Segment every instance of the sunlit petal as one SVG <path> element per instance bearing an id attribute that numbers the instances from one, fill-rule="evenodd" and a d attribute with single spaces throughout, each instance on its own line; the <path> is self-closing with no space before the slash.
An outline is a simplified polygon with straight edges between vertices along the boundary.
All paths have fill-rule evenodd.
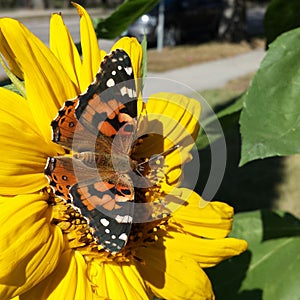
<path id="1" fill-rule="evenodd" d="M 0 194 L 5 195 L 12 195 L 32 192 L 37 191 L 47 185 L 47 181 L 43 173 L 47 158 L 49 156 L 57 155 L 58 152 L 63 153 L 61 147 L 55 144 L 50 141 L 46 142 L 41 135 L 29 108 L 28 102 L 20 96 L 4 88 L 0 88 L 0 138 L 3 144 L 0 148 Z"/>
<path id="2" fill-rule="evenodd" d="M 10 197 L 0 197 L 0 225 L 1 229 L 0 236 L 0 299 L 7 299 L 16 296 L 26 291 L 48 276 L 57 266 L 62 250 L 64 244 L 61 231 L 56 225 L 50 225 L 51 215 L 51 207 L 47 204 L 48 194 L 37 193 Z"/>
<path id="3" fill-rule="evenodd" d="M 130 57 L 133 70 L 134 77 L 137 79 L 140 78 L 141 74 L 141 66 L 143 57 L 143 53 L 142 48 L 139 42 L 138 42 L 136 38 L 124 37 L 120 39 L 113 45 L 113 46 L 111 50 L 119 49 L 123 49 L 129 56 Z M 136 79 L 137 88 L 137 92 L 139 95 L 140 87 L 140 81 Z"/>
<path id="4" fill-rule="evenodd" d="M 2 30 L 7 19 L 5 18 L 0 18 L 0 51 L 5 58 L 11 70 L 16 76 L 22 80 L 24 77 L 22 66 L 20 65 L 19 60 L 16 56 L 14 52 L 10 50 L 10 45 L 6 38 L 8 36 Z M 10 39 L 16 39 L 18 38 L 17 34 L 15 37 L 14 32 L 15 26 L 17 27 L 19 26 L 15 23 L 18 21 L 16 21 L 11 24 L 11 31 L 10 35 L 11 35 Z"/>
<path id="5" fill-rule="evenodd" d="M 189 146 L 187 150 L 190 150 L 190 144 L 183 144 L 185 139 L 189 136 L 194 140 L 196 139 L 199 129 L 199 120 L 201 109 L 199 101 L 182 95 L 162 92 L 163 93 L 152 94 L 147 101 L 146 107 L 149 122 L 155 121 L 160 122 L 163 126 L 163 135 L 170 140 L 174 144 L 178 144 L 184 146 Z"/>
<path id="6" fill-rule="evenodd" d="M 55 56 L 44 43 L 43 43 L 27 29 L 24 25 L 13 19 L 3 18 L 0 22 L 1 39 L 5 39 L 8 48 L 6 52 L 12 57 L 18 58 L 15 60 L 24 74 L 26 94 L 34 118 L 46 141 L 51 139 L 51 128 L 49 125 L 64 101 L 74 97 L 78 94 L 74 85 Z"/>
<path id="7" fill-rule="evenodd" d="M 120 264 L 120 265 L 112 262 L 110 263 L 103 263 L 94 261 L 89 264 L 89 270 L 88 275 L 90 279 L 96 287 L 97 294 L 103 298 L 108 299 L 112 299 L 125 300 L 129 299 L 142 300 L 150 299 L 143 279 L 137 270 L 134 265 Z"/>
<path id="8" fill-rule="evenodd" d="M 89 85 L 93 82 L 96 75 L 99 70 L 101 59 L 102 61 L 101 53 L 98 45 L 98 41 L 95 32 L 91 18 L 83 7 L 77 4 L 73 3 L 77 10 L 80 17 L 80 33 L 82 53 L 82 68 L 80 78 L 80 83 L 81 91 L 86 90 Z"/>
<path id="9" fill-rule="evenodd" d="M 139 151 L 138 155 L 141 157 L 150 157 L 155 154 L 159 154 L 169 150 L 178 145 L 178 150 L 172 152 L 165 156 L 165 165 L 164 172 L 167 176 L 167 183 L 170 185 L 176 185 L 182 174 L 182 166 L 192 159 L 190 151 L 193 146 L 199 130 L 199 126 L 198 122 L 201 109 L 200 103 L 196 100 L 180 95 L 169 93 L 159 93 L 151 95 L 147 102 L 145 111 L 140 118 L 138 133 L 141 136 L 147 133 L 148 137 L 144 139 L 143 147 Z"/>
<path id="10" fill-rule="evenodd" d="M 137 267 L 143 277 L 147 282 L 154 294 L 160 298 L 176 300 L 203 299 L 214 299 L 214 297 L 211 284 L 205 272 L 201 269 L 196 261 L 183 253 L 172 251 L 167 251 L 162 243 L 157 242 L 149 247 L 137 251 L 137 256 L 145 260 L 143 264 L 137 263 Z"/>
<path id="11" fill-rule="evenodd" d="M 77 49 L 74 43 L 70 33 L 68 29 L 64 23 L 61 14 L 53 14 L 50 21 L 50 50 L 54 53 L 61 63 L 68 75 L 75 85 L 75 86 L 80 87 L 81 81 L 80 83 L 81 65 L 81 59 Z"/>
<path id="12" fill-rule="evenodd" d="M 224 203 L 215 201 L 211 202 L 204 201 L 197 193 L 188 189 L 177 189 L 175 192 L 173 189 L 173 194 L 179 199 L 186 199 L 185 205 L 180 206 L 174 213 L 173 217 L 170 220 L 170 224 L 179 224 L 185 232 L 201 237 L 212 238 L 224 238 L 230 233 L 233 220 L 233 208 Z"/>
<path id="13" fill-rule="evenodd" d="M 86 264 L 82 255 L 78 252 L 69 249 L 62 253 L 57 267 L 54 272 L 39 284 L 34 287 L 24 294 L 20 296 L 20 300 L 40 299 L 55 300 L 59 299 L 70 300 L 78 300 L 87 299 L 96 300 L 100 298 L 93 294 L 91 284 L 86 276 Z"/>
<path id="14" fill-rule="evenodd" d="M 236 239 L 232 238 L 214 239 L 208 239 L 196 237 L 192 235 L 176 232 L 171 232 L 170 237 L 166 237 L 164 244 L 167 250 L 165 251 L 180 253 L 194 259 L 195 261 L 199 263 L 202 268 L 205 268 L 214 266 L 218 263 L 226 259 L 240 254 L 247 249 L 247 243 L 243 240 Z"/>

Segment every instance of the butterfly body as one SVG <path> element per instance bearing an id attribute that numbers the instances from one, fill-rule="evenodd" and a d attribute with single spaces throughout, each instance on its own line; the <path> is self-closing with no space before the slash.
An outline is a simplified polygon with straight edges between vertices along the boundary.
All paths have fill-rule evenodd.
<path id="1" fill-rule="evenodd" d="M 115 172 L 116 170 L 120 173 L 127 173 L 133 170 L 137 170 L 138 165 L 136 161 L 131 159 L 128 155 L 124 154 L 114 154 L 113 159 L 111 155 L 107 153 L 82 152 L 73 155 L 73 157 L 81 161 L 86 165 L 91 167 L 95 166 L 103 172 L 105 170 Z M 117 162 L 114 165 L 113 161 Z"/>
<path id="2" fill-rule="evenodd" d="M 137 105 L 135 83 L 130 59 L 124 50 L 116 50 L 103 59 L 95 80 L 89 87 L 85 93 L 72 100 L 67 100 L 55 119 L 51 123 L 54 142 L 60 144 L 73 154 L 49 158 L 45 169 L 45 173 L 53 190 L 57 195 L 74 204 L 89 221 L 94 230 L 94 236 L 98 243 L 106 250 L 113 253 L 122 250 L 127 243 L 132 223 L 135 198 L 134 187 L 130 174 L 138 171 L 138 163 L 131 158 L 132 147 L 135 138 L 137 123 Z"/>

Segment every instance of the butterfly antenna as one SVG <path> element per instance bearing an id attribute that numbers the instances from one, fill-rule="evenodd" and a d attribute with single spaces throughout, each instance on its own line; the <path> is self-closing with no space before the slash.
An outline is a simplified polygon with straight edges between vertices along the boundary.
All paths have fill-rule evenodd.
<path id="1" fill-rule="evenodd" d="M 143 168 L 142 167 L 142 165 L 147 164 L 151 164 L 149 163 L 154 162 L 158 159 L 166 157 L 166 156 L 174 151 L 179 148 L 179 145 L 178 144 L 174 146 L 169 149 L 158 154 L 156 154 L 150 157 L 150 159 L 146 161 L 142 162 L 138 164 L 139 169 Z"/>
<path id="2" fill-rule="evenodd" d="M 154 161 L 158 158 L 162 157 L 166 157 L 166 156 L 174 151 L 179 148 L 179 145 L 178 144 L 165 151 L 159 154 L 154 155 L 150 158 L 148 162 L 154 160 Z"/>

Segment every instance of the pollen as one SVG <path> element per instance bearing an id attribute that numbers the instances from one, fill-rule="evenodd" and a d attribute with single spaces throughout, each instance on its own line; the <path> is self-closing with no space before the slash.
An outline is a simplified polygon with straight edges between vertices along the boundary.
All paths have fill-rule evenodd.
<path id="1" fill-rule="evenodd" d="M 135 196 L 135 202 L 140 203 L 152 203 L 143 212 L 145 215 L 145 223 L 133 223 L 128 238 L 125 234 L 118 237 L 114 236 L 113 240 L 122 239 L 127 242 L 123 248 L 118 252 L 110 252 L 99 244 L 94 235 L 95 229 L 89 225 L 89 220 L 82 215 L 80 210 L 66 201 L 54 195 L 51 188 L 46 188 L 49 193 L 49 202 L 53 207 L 53 217 L 52 222 L 60 228 L 71 248 L 81 252 L 86 259 L 96 259 L 104 262 L 111 261 L 119 263 L 126 263 L 134 261 L 138 261 L 142 263 L 142 260 L 136 256 L 137 249 L 147 247 L 149 245 L 158 241 L 160 237 L 164 235 L 165 230 L 165 226 L 170 216 L 167 212 L 163 211 L 164 206 L 162 200 L 163 196 L 159 185 L 155 185 L 150 188 L 140 189 L 136 188 L 134 192 Z M 110 221 L 102 217 L 100 221 L 107 234 L 109 231 Z"/>

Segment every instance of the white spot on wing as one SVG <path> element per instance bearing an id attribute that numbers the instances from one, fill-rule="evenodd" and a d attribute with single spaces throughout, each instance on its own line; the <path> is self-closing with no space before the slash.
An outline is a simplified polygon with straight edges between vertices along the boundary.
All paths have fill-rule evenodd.
<path id="1" fill-rule="evenodd" d="M 119 237 L 120 241 L 121 240 L 127 241 L 128 237 L 125 233 L 122 233 Z"/>
<path id="2" fill-rule="evenodd" d="M 105 233 L 109 234 L 110 232 L 110 231 L 107 227 L 105 230 Z"/>
<path id="3" fill-rule="evenodd" d="M 122 96 L 126 95 L 127 93 L 127 87 L 125 86 L 121 88 L 120 91 Z"/>
<path id="4" fill-rule="evenodd" d="M 124 68 L 126 72 L 130 77 L 132 74 L 132 67 L 126 67 Z"/>
<path id="5" fill-rule="evenodd" d="M 123 216 L 117 215 L 115 218 L 115 220 L 119 223 L 132 223 L 132 217 L 128 215 Z"/>
<path id="6" fill-rule="evenodd" d="M 133 90 L 132 89 L 128 89 L 128 96 L 131 98 L 133 98 Z"/>
<path id="7" fill-rule="evenodd" d="M 107 87 L 111 87 L 115 85 L 115 81 L 111 78 L 109 80 L 108 79 L 106 83 Z"/>
<path id="8" fill-rule="evenodd" d="M 122 66 L 119 65 L 118 68 L 118 70 L 122 70 Z"/>
<path id="9" fill-rule="evenodd" d="M 113 76 L 116 75 L 116 71 L 114 69 L 111 73 Z"/>
<path id="10" fill-rule="evenodd" d="M 136 91 L 132 89 L 130 89 L 125 86 L 123 86 L 120 90 L 122 96 L 126 95 L 126 94 L 131 98 L 135 98 L 136 96 Z"/>
<path id="11" fill-rule="evenodd" d="M 109 221 L 107 219 L 103 218 L 101 219 L 100 220 L 101 224 L 106 227 L 109 225 Z"/>

